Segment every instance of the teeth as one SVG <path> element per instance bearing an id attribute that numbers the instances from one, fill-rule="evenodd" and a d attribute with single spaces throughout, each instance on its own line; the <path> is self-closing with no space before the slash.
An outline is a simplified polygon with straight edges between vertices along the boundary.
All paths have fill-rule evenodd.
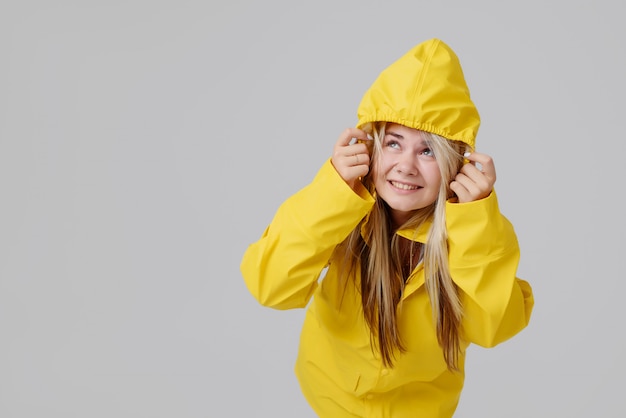
<path id="1" fill-rule="evenodd" d="M 401 183 L 395 182 L 396 181 L 391 181 L 391 183 L 394 187 L 405 190 L 414 190 L 418 188 L 418 186 L 413 186 Z"/>

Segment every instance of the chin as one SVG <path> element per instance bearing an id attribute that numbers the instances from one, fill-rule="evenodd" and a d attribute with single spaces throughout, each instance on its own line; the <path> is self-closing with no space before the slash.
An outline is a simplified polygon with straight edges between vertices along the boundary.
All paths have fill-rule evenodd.
<path id="1" fill-rule="evenodd" d="M 400 212 L 409 213 L 417 211 L 417 210 L 425 208 L 425 207 L 429 205 L 395 205 L 387 203 L 392 210 Z"/>

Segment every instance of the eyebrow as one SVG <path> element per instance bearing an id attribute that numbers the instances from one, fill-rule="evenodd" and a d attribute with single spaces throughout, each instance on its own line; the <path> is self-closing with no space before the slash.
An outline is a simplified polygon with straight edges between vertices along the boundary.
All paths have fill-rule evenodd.
<path id="1" fill-rule="evenodd" d="M 401 135 L 392 131 L 386 131 L 385 133 L 393 136 L 398 139 L 403 139 L 405 138 Z"/>
<path id="2" fill-rule="evenodd" d="M 389 134 L 397 139 L 404 140 L 404 136 L 395 132 L 387 130 L 386 132 L 385 130 L 385 135 Z M 429 140 L 420 135 L 421 143 L 422 146 L 430 147 L 431 145 Z"/>

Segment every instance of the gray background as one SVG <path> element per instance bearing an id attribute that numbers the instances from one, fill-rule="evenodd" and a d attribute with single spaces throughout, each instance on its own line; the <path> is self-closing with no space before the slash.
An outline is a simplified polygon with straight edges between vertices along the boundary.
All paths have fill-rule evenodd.
<path id="1" fill-rule="evenodd" d="M 415 44 L 435 36 L 444 40 L 458 53 L 482 120 L 477 149 L 496 158 L 501 209 L 515 224 L 523 252 L 518 274 L 532 283 L 537 303 L 530 326 L 515 338 L 493 349 L 471 348 L 467 361 L 467 379 L 457 417 L 625 417 L 624 257 L 623 174 L 624 159 L 625 31 L 619 1 L 439 1 L 213 1 L 2 1 L 0 7 L 0 417 L 312 417 L 292 373 L 303 310 L 278 312 L 258 305 L 244 287 L 238 264 L 247 245 L 257 239 L 282 200 L 309 182 L 330 153 L 340 130 L 355 124 L 358 101 L 379 72 Z"/>

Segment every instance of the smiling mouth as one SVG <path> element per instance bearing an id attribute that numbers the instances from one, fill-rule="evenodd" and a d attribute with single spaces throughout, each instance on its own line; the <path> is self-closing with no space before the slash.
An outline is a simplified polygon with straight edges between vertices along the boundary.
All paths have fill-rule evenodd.
<path id="1" fill-rule="evenodd" d="M 420 188 L 419 186 L 406 184 L 397 182 L 395 181 L 390 181 L 391 185 L 399 189 L 404 190 L 415 190 Z"/>

